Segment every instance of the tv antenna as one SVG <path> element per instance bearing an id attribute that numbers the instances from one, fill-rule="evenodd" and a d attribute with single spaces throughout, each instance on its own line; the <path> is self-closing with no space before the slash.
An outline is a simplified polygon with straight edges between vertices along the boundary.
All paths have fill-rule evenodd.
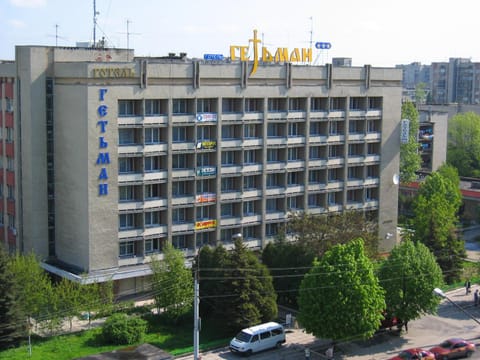
<path id="1" fill-rule="evenodd" d="M 126 29 L 127 29 L 126 33 L 120 33 L 122 34 L 126 34 L 127 42 L 127 47 L 126 45 L 127 50 L 130 50 L 130 35 L 141 35 L 141 33 L 138 33 L 130 32 L 130 24 L 132 21 L 128 19 L 126 21 Z M 127 53 L 127 61 L 129 60 L 128 57 L 129 56 Z"/>
<path id="2" fill-rule="evenodd" d="M 69 40 L 66 38 L 58 35 L 59 24 L 55 24 L 55 35 L 48 34 L 49 37 L 55 37 L 55 46 L 58 47 L 58 40 L 60 39 L 65 40 Z"/>
<path id="3" fill-rule="evenodd" d="M 96 10 L 96 0 L 93 0 L 93 47 L 96 47 L 96 35 L 97 19 L 97 15 L 101 14 Z"/>

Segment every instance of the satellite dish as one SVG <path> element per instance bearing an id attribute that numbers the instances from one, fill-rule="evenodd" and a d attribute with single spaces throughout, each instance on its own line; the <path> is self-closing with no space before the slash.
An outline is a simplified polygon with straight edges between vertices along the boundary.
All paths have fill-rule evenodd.
<path id="1" fill-rule="evenodd" d="M 399 175 L 395 173 L 393 176 L 393 179 L 392 180 L 394 185 L 398 185 L 399 183 Z"/>

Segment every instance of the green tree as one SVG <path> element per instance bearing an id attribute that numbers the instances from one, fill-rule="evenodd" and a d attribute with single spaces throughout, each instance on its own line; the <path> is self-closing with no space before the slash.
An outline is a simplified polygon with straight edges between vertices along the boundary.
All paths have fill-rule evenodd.
<path id="1" fill-rule="evenodd" d="M 413 103 L 407 101 L 402 104 L 401 115 L 401 119 L 409 119 L 409 129 L 408 142 L 400 144 L 400 178 L 401 182 L 410 182 L 416 179 L 416 172 L 421 168 L 421 158 L 418 150 L 419 146 L 417 136 L 418 138 L 419 124 L 419 114 Z"/>
<path id="2" fill-rule="evenodd" d="M 426 100 L 427 96 L 427 93 L 425 89 L 427 85 L 426 83 L 422 82 L 421 82 L 417 84 L 415 88 L 415 103 L 418 104 L 424 104 Z"/>
<path id="3" fill-rule="evenodd" d="M 408 332 L 408 322 L 428 313 L 435 313 L 440 300 L 441 299 L 433 294 L 433 288 L 440 287 L 443 283 L 442 270 L 436 261 L 435 257 L 425 245 L 419 242 L 415 243 L 407 239 L 392 249 L 390 255 L 382 264 L 379 270 L 379 276 L 380 282 L 385 291 L 386 308 L 389 314 L 395 316 L 403 321 Z"/>
<path id="4" fill-rule="evenodd" d="M 0 246 L 0 350 L 8 347 L 17 345 L 22 338 L 26 336 L 26 317 L 23 313 L 18 300 L 18 288 L 19 284 L 15 282 L 14 277 L 8 265 L 9 257 L 1 244 Z"/>
<path id="5" fill-rule="evenodd" d="M 457 168 L 460 176 L 473 177 L 480 177 L 480 115 L 471 112 L 458 114 L 449 120 L 448 129 L 447 162 Z"/>
<path id="6" fill-rule="evenodd" d="M 176 321 L 183 315 L 189 312 L 193 305 L 193 279 L 191 270 L 185 266 L 183 253 L 179 250 L 173 248 L 173 246 L 168 242 L 163 249 L 164 256 L 164 260 L 153 259 L 150 265 L 152 270 L 152 289 L 154 292 L 154 299 L 158 312 L 163 311 L 171 320 Z"/>
<path id="7" fill-rule="evenodd" d="M 411 224 L 410 228 L 414 230 L 413 239 L 424 243 L 434 254 L 437 258 L 438 263 L 442 269 L 447 283 L 459 278 L 462 268 L 462 262 L 466 255 L 463 241 L 459 239 L 456 231 L 458 220 L 457 214 L 461 203 L 461 196 L 458 184 L 454 182 L 454 178 L 451 167 L 445 167 L 429 175 L 421 185 L 417 196 L 414 201 L 414 216 L 411 220 Z"/>
<path id="8" fill-rule="evenodd" d="M 356 238 L 360 238 L 364 239 L 365 248 L 368 255 L 373 257 L 377 255 L 378 241 L 378 227 L 376 222 L 368 218 L 364 212 L 349 210 L 338 214 L 329 214 L 315 215 L 307 213 L 302 213 L 296 216 L 292 216 L 288 223 L 289 228 L 295 235 L 295 240 L 302 246 L 312 251 L 314 255 L 320 257 L 333 246 L 339 244 L 345 244 Z"/>
<path id="9" fill-rule="evenodd" d="M 276 294 L 273 286 L 273 282 L 267 267 L 261 263 L 254 253 L 246 248 L 241 238 L 236 238 L 234 244 L 234 248 L 229 255 L 229 260 L 228 265 L 230 272 L 231 280 L 228 292 L 229 296 L 229 300 L 227 316 L 231 321 L 233 328 L 238 329 L 269 321 L 275 318 L 278 314 L 278 310 L 276 300 Z"/>
<path id="10" fill-rule="evenodd" d="M 278 298 L 278 303 L 290 307 L 297 308 L 298 304 L 297 300 L 299 287 L 304 275 L 308 272 L 312 265 L 315 256 L 313 250 L 308 248 L 297 242 L 277 241 L 268 244 L 262 252 L 262 263 L 268 267 L 273 278 L 273 282 Z"/>
<path id="11" fill-rule="evenodd" d="M 11 256 L 9 263 L 10 270 L 17 284 L 20 284 L 18 294 L 18 301 L 22 308 L 22 312 L 29 318 L 35 318 L 40 321 L 48 319 L 49 294 L 50 294 L 52 285 L 47 273 L 42 269 L 39 262 L 36 258 L 34 254 L 19 255 Z"/>
<path id="12" fill-rule="evenodd" d="M 347 244 L 334 246 L 319 260 L 315 262 L 313 268 L 305 276 L 301 284 L 299 302 L 300 309 L 299 320 L 306 330 L 317 337 L 330 339 L 338 341 L 354 338 L 370 338 L 380 326 L 383 317 L 382 313 L 385 309 L 384 292 L 375 274 L 372 262 L 365 254 L 363 243 L 362 239 L 356 239 Z"/>
<path id="13" fill-rule="evenodd" d="M 83 290 L 82 285 L 76 282 L 69 280 L 65 278 L 62 278 L 55 288 L 58 298 L 58 306 L 59 310 L 63 317 L 69 321 L 70 330 L 72 330 L 72 321 L 75 316 L 79 316 L 82 309 L 82 294 Z"/>

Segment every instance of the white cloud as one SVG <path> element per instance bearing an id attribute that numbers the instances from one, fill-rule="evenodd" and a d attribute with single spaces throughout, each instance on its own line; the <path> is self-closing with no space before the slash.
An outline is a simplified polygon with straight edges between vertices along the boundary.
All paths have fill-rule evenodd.
<path id="1" fill-rule="evenodd" d="M 25 8 L 36 8 L 43 7 L 47 5 L 47 1 L 45 0 L 10 0 L 10 2 L 13 6 Z"/>
<path id="2" fill-rule="evenodd" d="M 15 19 L 12 19 L 7 22 L 14 28 L 17 29 L 21 29 L 26 27 L 26 25 L 23 21 Z"/>

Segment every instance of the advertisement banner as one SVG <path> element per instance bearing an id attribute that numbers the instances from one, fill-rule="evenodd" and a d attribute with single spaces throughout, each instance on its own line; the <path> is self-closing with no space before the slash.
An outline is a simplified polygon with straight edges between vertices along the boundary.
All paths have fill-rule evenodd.
<path id="1" fill-rule="evenodd" d="M 216 220 L 205 220 L 203 221 L 199 221 L 195 222 L 195 230 L 199 230 L 211 228 L 215 228 L 216 226 Z"/>
<path id="2" fill-rule="evenodd" d="M 205 193 L 197 195 L 196 196 L 196 202 L 198 203 L 215 202 L 216 200 L 216 194 L 214 193 Z"/>
<path id="3" fill-rule="evenodd" d="M 196 148 L 199 149 L 212 150 L 216 149 L 217 145 L 217 143 L 214 139 L 213 141 L 198 141 L 196 145 Z"/>

